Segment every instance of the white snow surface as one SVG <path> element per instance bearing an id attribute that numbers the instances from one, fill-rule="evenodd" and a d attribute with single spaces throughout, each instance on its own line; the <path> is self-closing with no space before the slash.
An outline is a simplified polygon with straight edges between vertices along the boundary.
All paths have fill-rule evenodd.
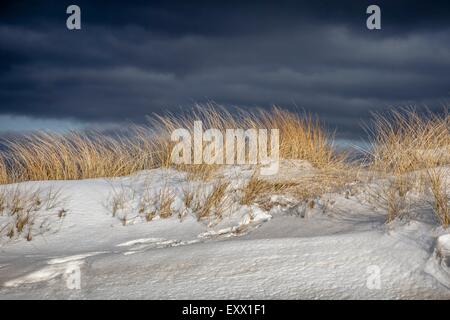
<path id="1" fill-rule="evenodd" d="M 222 219 L 210 222 L 198 221 L 191 211 L 184 207 L 183 191 L 206 189 L 215 182 L 194 182 L 187 179 L 185 173 L 163 169 L 155 169 L 124 178 L 65 181 L 27 182 L 19 186 L 58 189 L 66 200 L 65 207 L 67 213 L 62 220 L 52 221 L 51 226 L 27 241 L 21 237 L 11 240 L 3 238 L 0 244 L 0 299 L 257 299 L 450 299 L 450 235 L 429 218 L 425 208 L 417 218 L 385 225 L 385 215 L 375 210 L 357 195 L 329 194 L 317 200 L 318 205 L 312 208 L 283 195 L 272 195 L 273 200 L 286 205 L 277 205 L 267 212 L 255 205 L 243 206 L 236 202 L 222 213 Z M 171 208 L 178 213 L 167 219 L 156 217 L 148 222 L 139 214 L 138 201 L 146 194 L 154 196 L 169 188 L 175 197 Z M 230 167 L 224 174 L 230 182 L 228 193 L 232 197 L 238 196 L 239 189 L 253 173 L 246 167 Z M 126 194 L 126 204 L 112 216 L 110 199 L 119 192 Z M 68 287 L 68 278 L 74 274 L 74 270 L 79 270 L 80 288 Z"/>

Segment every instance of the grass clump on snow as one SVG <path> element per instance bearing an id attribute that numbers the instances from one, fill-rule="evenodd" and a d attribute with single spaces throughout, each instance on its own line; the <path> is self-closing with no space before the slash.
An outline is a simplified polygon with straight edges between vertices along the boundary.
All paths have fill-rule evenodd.
<path id="1" fill-rule="evenodd" d="M 14 239 L 23 236 L 26 240 L 31 241 L 34 235 L 46 231 L 49 227 L 50 221 L 62 219 L 68 211 L 64 209 L 64 202 L 59 191 L 49 190 L 44 192 L 39 188 L 29 189 L 18 185 L 10 188 L 1 187 L 0 192 L 0 239 L 5 238 Z"/>
<path id="2" fill-rule="evenodd" d="M 432 196 L 431 204 L 434 212 L 439 221 L 445 229 L 450 225 L 450 198 L 448 194 L 448 182 L 445 180 L 448 176 L 448 172 L 443 171 L 448 171 L 448 167 L 447 170 L 441 169 L 429 169 L 427 173 L 429 185 L 429 189 Z"/>
<path id="3" fill-rule="evenodd" d="M 5 151 L 0 155 L 0 184 L 25 181 L 48 180 L 72 180 L 92 178 L 125 176 L 140 170 L 172 166 L 170 156 L 174 143 L 169 139 L 174 129 L 183 128 L 193 131 L 194 121 L 202 120 L 204 129 L 213 128 L 220 130 L 224 134 L 227 129 L 280 129 L 280 157 L 287 159 L 301 159 L 309 161 L 318 168 L 327 168 L 334 167 L 343 162 L 333 149 L 332 136 L 328 134 L 319 121 L 310 115 L 302 116 L 275 106 L 271 111 L 258 110 L 251 112 L 240 110 L 232 113 L 214 104 L 195 108 L 191 112 L 180 115 L 154 115 L 147 126 L 130 126 L 125 132 L 110 134 L 93 131 L 76 131 L 64 133 L 35 132 L 2 142 Z M 208 180 L 221 165 L 177 165 L 178 169 L 187 171 L 192 179 Z"/>
<path id="4" fill-rule="evenodd" d="M 220 176 L 220 170 L 224 165 L 217 164 L 175 165 L 171 164 L 171 154 L 174 143 L 170 138 L 174 129 L 185 128 L 193 135 L 194 121 L 202 121 L 204 131 L 210 128 L 218 129 L 225 136 L 226 129 L 279 129 L 280 146 L 279 153 L 281 159 L 308 161 L 317 171 L 311 176 L 276 183 L 264 180 L 254 175 L 242 189 L 241 205 L 252 205 L 260 195 L 285 192 L 307 201 L 327 192 L 334 192 L 354 178 L 354 173 L 362 168 L 346 163 L 344 154 L 338 154 L 334 148 L 333 137 L 316 117 L 275 107 L 270 110 L 260 110 L 246 111 L 237 109 L 232 112 L 214 104 L 196 107 L 189 112 L 177 114 L 154 115 L 146 126 L 131 126 L 127 129 L 113 134 L 93 131 L 75 131 L 63 134 L 43 132 L 35 132 L 2 142 L 0 154 L 0 184 L 40 180 L 73 180 L 91 178 L 126 176 L 141 170 L 157 168 L 173 168 L 186 172 L 188 180 L 214 183 Z M 445 186 L 446 181 L 445 170 L 433 170 L 450 164 L 450 117 L 448 112 L 420 114 L 412 109 L 374 115 L 374 124 L 370 132 L 372 144 L 366 169 L 385 181 L 382 188 L 373 189 L 380 207 L 386 210 L 389 222 L 409 212 L 409 194 L 414 190 L 428 191 L 432 198 L 433 210 L 443 225 L 448 226 L 448 197 Z M 218 217 L 227 188 L 226 181 L 215 184 L 212 191 L 200 201 L 190 194 L 185 200 L 201 219 L 216 211 Z M 158 214 L 162 218 L 172 216 L 173 195 L 163 192 L 153 203 L 144 206 L 148 221 Z M 118 194 L 112 204 L 112 212 L 120 211 L 125 205 L 127 195 Z"/>
<path id="5" fill-rule="evenodd" d="M 0 154 L 0 185 L 7 184 L 9 181 L 8 173 L 6 163 L 6 161 L 1 153 Z"/>
<path id="6" fill-rule="evenodd" d="M 444 185 L 447 171 L 435 169 L 450 164 L 450 116 L 447 111 L 440 113 L 432 113 L 420 114 L 412 109 L 392 111 L 384 115 L 374 114 L 374 124 L 371 131 L 372 141 L 369 164 L 370 169 L 383 179 L 385 179 L 381 187 L 375 189 L 372 197 L 379 206 L 386 209 L 388 222 L 409 214 L 411 207 L 411 193 L 420 193 L 424 196 L 424 191 L 429 190 L 433 199 L 432 204 L 434 212 L 444 227 L 448 227 L 448 198 Z"/>
<path id="7" fill-rule="evenodd" d="M 435 167 L 448 164 L 450 163 L 450 115 L 446 111 L 440 114 L 428 112 L 422 115 L 413 110 L 403 110 L 399 111 L 392 111 L 386 115 L 374 114 L 374 124 L 371 133 L 372 137 L 371 160 L 371 167 L 375 170 L 396 175 L 399 175 L 417 170 Z"/>

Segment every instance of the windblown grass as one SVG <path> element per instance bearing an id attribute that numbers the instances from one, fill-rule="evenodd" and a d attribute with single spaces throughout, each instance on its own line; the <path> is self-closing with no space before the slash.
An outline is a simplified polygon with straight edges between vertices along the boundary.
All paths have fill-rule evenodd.
<path id="1" fill-rule="evenodd" d="M 4 238 L 14 239 L 22 236 L 30 242 L 33 236 L 48 229 L 51 220 L 58 220 L 64 217 L 67 212 L 64 208 L 65 201 L 61 196 L 60 191 L 49 190 L 45 192 L 38 188 L 30 189 L 17 185 L 7 189 L 4 187 L 0 187 L 0 240 Z"/>
<path id="2" fill-rule="evenodd" d="M 212 212 L 216 218 L 220 219 L 227 206 L 226 202 L 227 198 L 226 192 L 228 187 L 229 187 L 230 183 L 226 181 L 218 181 L 213 185 L 212 190 L 206 197 L 200 206 L 196 206 L 199 208 L 196 212 L 198 220 L 201 220 L 206 218 L 210 218 Z"/>
<path id="3" fill-rule="evenodd" d="M 0 155 L 0 183 L 42 180 L 71 180 L 91 178 L 125 176 L 137 171 L 159 167 L 171 167 L 171 151 L 174 144 L 170 138 L 174 129 L 185 128 L 193 134 L 194 121 L 201 120 L 203 124 L 203 130 L 214 128 L 225 134 L 226 129 L 280 129 L 280 156 L 286 159 L 301 159 L 309 161 L 318 168 L 330 168 L 342 163 L 342 158 L 337 157 L 333 147 L 332 138 L 317 119 L 309 115 L 303 116 L 275 107 L 271 111 L 257 110 L 252 113 L 247 111 L 239 110 L 233 113 L 215 105 L 194 108 L 192 112 L 179 115 L 154 115 L 147 126 L 132 126 L 122 133 L 108 134 L 94 131 L 82 132 L 73 131 L 65 134 L 38 132 L 24 135 L 16 139 L 11 139 L 3 143 L 8 162 Z M 208 180 L 220 165 L 177 165 L 178 169 L 187 171 L 192 179 Z"/>
<path id="4" fill-rule="evenodd" d="M 242 196 L 240 202 L 243 205 L 250 205 L 256 202 L 261 201 L 265 201 L 267 197 L 276 193 L 295 190 L 299 185 L 299 183 L 293 182 L 290 183 L 286 182 L 281 183 L 264 180 L 259 177 L 255 172 L 250 178 L 248 182 L 244 186 L 242 189 Z"/>
<path id="5" fill-rule="evenodd" d="M 429 188 L 432 195 L 432 199 L 431 204 L 434 212 L 437 218 L 444 228 L 448 227 L 450 223 L 450 198 L 447 193 L 448 187 L 446 179 L 448 174 L 442 169 L 429 169 L 427 173 L 429 184 Z"/>
<path id="6" fill-rule="evenodd" d="M 71 180 L 102 177 L 111 177 L 127 175 L 150 167 L 152 163 L 152 150 L 142 132 L 135 128 L 131 128 L 128 134 L 111 136 L 103 133 L 95 132 L 70 132 L 66 134 L 60 134 L 44 132 L 38 132 L 21 136 L 17 139 L 5 141 L 6 152 L 11 160 L 2 166 L 6 169 L 6 179 L 2 177 L 3 181 L 16 182 L 42 180 Z"/>
<path id="7" fill-rule="evenodd" d="M 342 154 L 338 155 L 333 145 L 334 135 L 329 134 L 318 118 L 307 114 L 300 114 L 285 110 L 274 106 L 270 111 L 258 109 L 251 112 L 242 110 L 236 110 L 232 113 L 225 109 L 215 105 L 206 105 L 208 106 L 196 107 L 190 114 L 176 115 L 170 114 L 162 116 L 156 116 L 151 122 L 151 127 L 156 128 L 157 136 L 154 145 L 158 145 L 158 164 L 170 166 L 170 153 L 164 151 L 171 150 L 170 134 L 177 128 L 187 128 L 193 137 L 194 122 L 200 120 L 203 125 L 203 130 L 211 128 L 218 129 L 225 138 L 226 129 L 267 129 L 269 133 L 271 129 L 278 129 L 280 136 L 280 157 L 284 159 L 300 159 L 309 161 L 315 168 L 326 169 L 343 169 L 345 158 Z M 193 178 L 209 179 L 220 165 L 180 165 L 176 168 L 187 171 Z M 222 153 L 226 150 L 217 150 Z"/>
<path id="8" fill-rule="evenodd" d="M 370 133 L 372 137 L 371 164 L 373 169 L 383 172 L 397 174 L 402 174 L 416 170 L 434 167 L 450 163 L 450 116 L 447 111 L 440 114 L 428 112 L 422 115 L 411 109 L 409 110 L 393 111 L 385 115 L 378 114 L 374 114 L 374 126 Z"/>
<path id="9" fill-rule="evenodd" d="M 372 195 L 372 199 L 378 206 L 386 209 L 388 222 L 406 215 L 410 212 L 410 199 L 409 194 L 414 191 L 418 193 L 423 193 L 427 183 L 430 187 L 434 200 L 432 201 L 434 211 L 444 227 L 448 225 L 448 198 L 442 187 L 444 176 L 436 173 L 435 168 L 450 164 L 450 116 L 446 110 L 441 113 L 432 113 L 420 114 L 412 109 L 393 111 L 384 115 L 374 114 L 374 124 L 371 131 L 372 143 L 372 149 L 370 153 L 369 166 L 374 173 L 386 181 L 380 188 L 376 188 Z"/>
<path id="10" fill-rule="evenodd" d="M 274 106 L 271 111 L 260 110 L 259 115 L 255 121 L 261 128 L 276 128 L 280 130 L 280 156 L 285 159 L 296 159 L 307 160 L 314 166 L 321 169 L 340 168 L 343 163 L 343 155 L 338 155 L 333 145 L 334 135 L 327 132 L 325 128 L 318 118 L 308 114 L 302 115 L 284 110 Z"/>
<path id="11" fill-rule="evenodd" d="M 9 181 L 8 173 L 6 163 L 6 161 L 1 153 L 0 154 L 0 185 L 7 184 Z"/>

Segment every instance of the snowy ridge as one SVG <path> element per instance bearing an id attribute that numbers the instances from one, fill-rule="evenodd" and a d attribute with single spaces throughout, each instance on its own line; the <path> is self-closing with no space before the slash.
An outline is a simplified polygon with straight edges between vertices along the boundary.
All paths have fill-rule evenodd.
<path id="1" fill-rule="evenodd" d="M 205 182 L 188 180 L 185 173 L 172 170 L 157 169 L 122 178 L 39 182 L 40 189 L 57 188 L 67 200 L 64 205 L 67 214 L 29 242 L 20 237 L 11 240 L 3 239 L 0 249 L 0 298 L 122 298 L 155 299 L 168 298 L 219 299 L 228 298 L 347 299 L 450 298 L 449 247 L 449 235 L 434 223 L 425 219 L 401 221 L 386 227 L 385 217 L 363 201 L 364 197 L 343 192 L 323 195 L 312 207 L 290 196 L 273 194 L 269 200 L 274 204 L 269 210 L 256 205 L 242 205 L 233 199 L 239 195 L 239 190 L 251 176 L 251 169 L 235 166 L 226 170 L 223 175 L 230 183 L 226 191 L 233 203 L 222 212 L 220 219 L 199 219 L 185 205 L 184 192 L 214 185 L 215 181 Z M 165 188 L 169 188 L 175 197 L 170 207 L 174 214 L 166 219 L 156 215 L 149 222 L 139 214 L 139 202 L 147 195 L 157 196 Z M 127 195 L 123 205 L 114 215 L 111 211 L 111 199 L 119 190 Z M 75 270 L 80 274 L 80 288 L 69 288 L 67 282 Z M 29 187 L 37 183 L 30 182 L 21 185 Z"/>

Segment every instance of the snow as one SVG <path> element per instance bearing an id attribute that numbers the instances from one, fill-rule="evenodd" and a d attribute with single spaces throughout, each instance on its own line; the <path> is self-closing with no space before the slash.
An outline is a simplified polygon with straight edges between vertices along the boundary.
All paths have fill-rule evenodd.
<path id="1" fill-rule="evenodd" d="M 159 238 L 142 238 L 144 239 L 139 239 L 133 240 L 118 244 L 117 246 L 120 247 L 124 247 L 133 246 L 139 244 L 155 243 L 159 243 L 165 241 L 165 239 Z"/>
<path id="2" fill-rule="evenodd" d="M 41 282 L 50 280 L 62 275 L 68 274 L 73 270 L 80 267 L 84 263 L 84 259 L 88 257 L 94 256 L 102 253 L 103 252 L 94 253 L 90 253 L 71 256 L 53 259 L 47 261 L 48 266 L 38 270 L 30 273 L 24 276 L 8 281 L 4 283 L 4 287 L 16 287 L 25 284 L 29 284 Z"/>
<path id="3" fill-rule="evenodd" d="M 121 178 L 72 181 L 29 182 L 7 188 L 39 188 L 43 192 L 50 189 L 59 190 L 64 201 L 65 218 L 47 220 L 45 228 L 36 230 L 31 242 L 19 236 L 11 240 L 2 236 L 0 247 L 0 299 L 28 298 L 47 299 L 107 299 L 111 298 L 144 299 L 326 299 L 450 299 L 450 235 L 429 218 L 430 212 L 425 209 L 414 219 L 399 221 L 387 226 L 384 214 L 367 203 L 363 195 L 349 195 L 344 192 L 324 195 L 313 209 L 291 196 L 273 194 L 270 200 L 276 204 L 268 212 L 255 205 L 242 205 L 238 203 L 239 190 L 252 175 L 252 171 L 246 166 L 231 166 L 222 173 L 230 183 L 226 192 L 231 202 L 224 209 L 221 219 L 198 221 L 191 210 L 185 206 L 184 191 L 209 193 L 216 181 L 190 181 L 185 174 L 174 170 L 156 169 Z M 156 216 L 149 222 L 138 212 L 143 199 L 155 199 L 166 189 L 174 198 L 170 208 L 176 213 L 167 219 Z M 111 209 L 112 200 L 118 193 L 126 199 L 114 216 Z M 299 176 L 311 174 L 311 167 L 303 162 L 295 165 Z M 68 281 L 79 270 L 80 288 L 68 286 Z M 156 210 L 161 205 L 158 201 L 147 201 L 145 209 Z M 280 169 L 281 173 L 292 177 L 293 171 Z M 7 222 L 7 217 L 0 215 L 0 225 Z"/>
<path id="4" fill-rule="evenodd" d="M 450 234 L 446 234 L 438 237 L 436 247 L 432 255 L 427 262 L 425 268 L 425 272 L 429 274 L 435 278 L 441 283 L 450 289 Z"/>

